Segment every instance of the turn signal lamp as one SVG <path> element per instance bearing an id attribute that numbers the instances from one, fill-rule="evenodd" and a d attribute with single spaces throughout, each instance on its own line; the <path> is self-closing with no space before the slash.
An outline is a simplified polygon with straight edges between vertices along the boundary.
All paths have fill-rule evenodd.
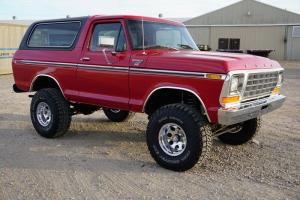
<path id="1" fill-rule="evenodd" d="M 276 86 L 273 90 L 272 93 L 273 95 L 278 94 L 280 93 L 281 87 L 280 86 Z"/>
<path id="2" fill-rule="evenodd" d="M 222 79 L 222 75 L 218 74 L 207 74 L 206 77 L 212 79 Z"/>
<path id="3" fill-rule="evenodd" d="M 238 96 L 223 97 L 222 98 L 222 103 L 234 103 L 239 101 L 240 100 L 240 96 L 236 95 Z"/>

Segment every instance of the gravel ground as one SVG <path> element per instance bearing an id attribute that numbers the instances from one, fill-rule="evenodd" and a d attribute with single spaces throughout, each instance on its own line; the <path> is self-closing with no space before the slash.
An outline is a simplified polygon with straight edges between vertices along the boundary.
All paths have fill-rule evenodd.
<path id="1" fill-rule="evenodd" d="M 196 166 L 191 170 L 182 173 L 166 170 L 158 166 L 153 160 L 148 152 L 145 141 L 146 116 L 138 113 L 131 121 L 122 123 L 113 123 L 108 121 L 101 111 L 88 116 L 74 116 L 70 131 L 64 137 L 57 139 L 45 139 L 38 136 L 33 128 L 30 120 L 29 111 L 30 100 L 26 94 L 16 94 L 11 91 L 13 80 L 12 75 L 0 76 L 0 199 L 118 199 L 273 199 L 300 199 L 300 96 L 300 62 L 283 62 L 282 64 L 286 69 L 283 93 L 288 97 L 286 102 L 282 108 L 263 117 L 263 124 L 261 132 L 252 143 L 236 147 L 225 145 L 216 140 L 210 158 L 204 167 Z"/>

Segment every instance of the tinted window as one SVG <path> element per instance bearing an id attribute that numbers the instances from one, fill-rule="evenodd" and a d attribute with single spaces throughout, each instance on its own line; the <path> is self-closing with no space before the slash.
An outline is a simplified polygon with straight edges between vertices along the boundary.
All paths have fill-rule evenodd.
<path id="1" fill-rule="evenodd" d="M 126 42 L 124 33 L 122 27 L 120 23 L 110 23 L 108 24 L 98 24 L 94 27 L 93 34 L 91 40 L 89 49 L 92 51 L 101 51 L 104 49 L 110 49 L 118 51 L 122 51 L 126 50 Z"/>
<path id="2" fill-rule="evenodd" d="M 55 23 L 44 24 L 42 23 L 37 25 L 32 33 L 30 38 L 28 42 L 28 46 L 31 47 L 61 47 L 63 48 L 67 47 L 71 47 L 76 38 L 77 35 L 80 29 L 80 22 L 71 22 L 61 23 L 57 22 Z"/>

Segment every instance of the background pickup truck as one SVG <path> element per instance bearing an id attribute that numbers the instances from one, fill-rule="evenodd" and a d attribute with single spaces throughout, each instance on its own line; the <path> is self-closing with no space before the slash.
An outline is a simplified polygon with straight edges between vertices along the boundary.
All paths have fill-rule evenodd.
<path id="1" fill-rule="evenodd" d="M 67 132 L 71 122 L 71 116 L 77 114 L 89 114 L 102 108 L 109 120 L 119 122 L 128 119 L 132 112 L 144 112 L 150 117 L 147 129 L 147 144 L 152 157 L 162 166 L 170 170 L 182 171 L 190 169 L 198 162 L 202 164 L 208 156 L 212 145 L 212 138 L 217 137 L 224 143 L 235 145 L 246 143 L 258 132 L 261 123 L 260 116 L 281 106 L 285 98 L 280 92 L 282 81 L 283 68 L 276 62 L 266 58 L 249 55 L 214 52 L 200 52 L 183 24 L 161 19 L 136 16 L 95 16 L 36 22 L 29 27 L 13 59 L 14 91 L 19 92 L 35 91 L 30 108 L 33 126 L 40 135 L 47 138 L 52 138 L 60 136 Z"/>

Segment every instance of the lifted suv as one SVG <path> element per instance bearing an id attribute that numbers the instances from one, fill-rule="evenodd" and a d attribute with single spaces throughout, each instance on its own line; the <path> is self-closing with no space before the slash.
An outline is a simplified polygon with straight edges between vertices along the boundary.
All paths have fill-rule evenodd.
<path id="1" fill-rule="evenodd" d="M 184 25 L 176 22 L 154 18 L 134 16 L 95 16 L 87 17 L 35 22 L 27 31 L 13 60 L 13 68 L 15 83 L 13 87 L 16 92 L 37 91 L 33 97 L 30 110 L 33 126 L 40 135 L 47 138 L 62 136 L 69 129 L 72 114 L 89 114 L 101 109 L 111 121 L 120 122 L 128 119 L 132 112 L 144 112 L 150 117 L 147 129 L 147 144 L 152 157 L 162 166 L 171 170 L 182 171 L 190 169 L 198 162 L 202 164 L 208 156 L 212 145 L 212 138 L 217 137 L 224 143 L 235 145 L 246 143 L 258 132 L 261 123 L 260 116 L 280 107 L 286 98 L 280 94 L 283 68 L 275 61 L 265 58 L 248 55 L 199 51 Z"/>

